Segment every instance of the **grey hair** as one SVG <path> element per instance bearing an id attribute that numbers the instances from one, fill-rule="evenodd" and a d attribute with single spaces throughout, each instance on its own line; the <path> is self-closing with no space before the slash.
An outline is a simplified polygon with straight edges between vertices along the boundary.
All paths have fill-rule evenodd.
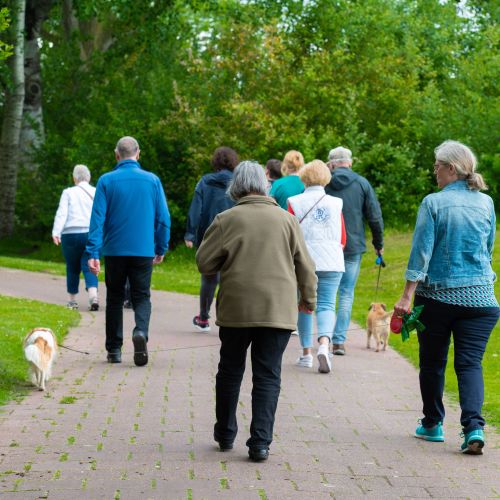
<path id="1" fill-rule="evenodd" d="M 437 147 L 434 151 L 436 161 L 454 167 L 459 179 L 466 180 L 470 190 L 486 190 L 488 188 L 481 174 L 476 172 L 477 160 L 471 149 L 467 146 L 457 141 L 447 140 Z"/>
<path id="2" fill-rule="evenodd" d="M 134 137 L 129 136 L 125 136 L 118 140 L 115 151 L 120 159 L 125 159 L 132 158 L 139 150 L 139 145 L 137 141 Z"/>
<path id="3" fill-rule="evenodd" d="M 89 182 L 91 178 L 91 175 L 89 170 L 87 166 L 82 164 L 79 164 L 74 167 L 73 172 L 73 177 L 76 182 Z"/>
<path id="4" fill-rule="evenodd" d="M 227 194 L 232 200 L 236 201 L 245 196 L 251 194 L 266 195 L 267 185 L 267 181 L 263 167 L 258 163 L 254 161 L 243 161 L 236 166 L 233 173 L 233 177 L 227 190 Z"/>

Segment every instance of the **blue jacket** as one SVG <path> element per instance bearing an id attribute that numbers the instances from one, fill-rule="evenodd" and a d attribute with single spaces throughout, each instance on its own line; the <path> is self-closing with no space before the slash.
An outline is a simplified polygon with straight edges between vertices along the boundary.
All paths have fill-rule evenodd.
<path id="1" fill-rule="evenodd" d="M 405 276 L 408 281 L 422 282 L 425 286 L 438 289 L 490 284 L 496 279 L 491 266 L 492 254 L 496 228 L 496 219 L 493 201 L 488 195 L 469 189 L 465 180 L 459 180 L 445 186 L 440 192 L 426 196 L 419 207 L 408 266 Z"/>
<path id="2" fill-rule="evenodd" d="M 343 214 L 346 230 L 347 239 L 344 251 L 345 256 L 360 254 L 366 252 L 365 233 L 365 219 L 368 223 L 372 234 L 372 243 L 375 249 L 379 250 L 383 248 L 383 231 L 384 227 L 381 209 L 374 190 L 366 178 L 354 172 L 351 168 L 343 167 L 338 167 L 333 170 L 331 182 L 325 188 L 326 194 L 341 198 L 343 202 Z"/>
<path id="3" fill-rule="evenodd" d="M 194 242 L 196 246 L 200 245 L 206 231 L 214 219 L 216 215 L 234 206 L 234 202 L 229 197 L 226 192 L 233 175 L 232 171 L 225 169 L 217 172 L 204 175 L 197 184 L 195 190 L 188 214 L 186 232 L 184 238 L 185 240 Z"/>
<path id="4" fill-rule="evenodd" d="M 105 256 L 122 256 L 153 257 L 157 255 L 164 255 L 167 250 L 170 236 L 170 217 L 164 191 L 159 178 L 155 175 L 142 169 L 139 163 L 134 160 L 129 159 L 118 162 L 113 171 L 103 175 L 97 183 L 86 250 L 90 258 L 98 259 L 101 253 Z"/>

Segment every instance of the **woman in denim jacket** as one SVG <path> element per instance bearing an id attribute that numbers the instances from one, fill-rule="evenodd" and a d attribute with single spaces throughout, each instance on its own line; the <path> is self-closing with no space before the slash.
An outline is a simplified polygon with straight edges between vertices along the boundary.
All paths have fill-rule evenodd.
<path id="1" fill-rule="evenodd" d="M 403 294 L 393 310 L 401 316 L 410 309 L 412 298 L 415 294 L 414 305 L 424 305 L 420 318 L 426 329 L 418 334 L 420 365 L 420 385 L 424 415 L 414 435 L 427 441 L 444 442 L 443 423 L 445 412 L 442 400 L 448 351 L 452 333 L 454 341 L 455 357 L 454 365 L 458 383 L 464 441 L 461 446 L 461 452 L 469 454 L 482 454 L 485 421 L 481 413 L 484 396 L 484 384 L 481 364 L 488 340 L 500 314 L 493 284 L 496 278 L 491 266 L 496 224 L 495 212 L 492 199 L 479 191 L 487 189 L 481 175 L 476 172 L 476 158 L 468 147 L 456 141 L 446 141 L 435 149 L 434 171 L 440 191 L 425 197 L 419 209 L 408 266 L 405 276 L 407 281 Z"/>

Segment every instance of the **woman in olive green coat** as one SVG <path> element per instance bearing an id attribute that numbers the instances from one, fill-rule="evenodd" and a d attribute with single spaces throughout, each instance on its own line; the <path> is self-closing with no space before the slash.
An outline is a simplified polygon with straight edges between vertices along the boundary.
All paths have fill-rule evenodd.
<path id="1" fill-rule="evenodd" d="M 281 360 L 292 330 L 296 329 L 298 309 L 312 313 L 316 305 L 316 283 L 315 266 L 308 253 L 297 219 L 280 208 L 274 200 L 266 196 L 267 181 L 262 167 L 257 163 L 246 161 L 237 165 L 228 193 L 237 202 L 234 207 L 216 216 L 196 254 L 199 272 L 209 274 L 220 272 L 220 288 L 217 300 L 217 321 L 221 343 L 220 359 L 216 381 L 216 422 L 213 436 L 223 451 L 232 449 L 237 430 L 236 411 L 241 383 L 245 368 L 246 353 L 250 344 L 253 376 L 251 435 L 247 442 L 250 458 L 255 461 L 267 460 L 272 439 L 275 413 L 280 390 Z M 300 291 L 301 301 L 297 304 L 297 287 Z"/>

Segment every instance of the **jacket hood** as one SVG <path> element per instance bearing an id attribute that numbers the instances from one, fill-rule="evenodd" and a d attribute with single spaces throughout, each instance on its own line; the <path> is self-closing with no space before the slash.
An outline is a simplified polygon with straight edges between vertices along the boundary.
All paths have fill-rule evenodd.
<path id="1" fill-rule="evenodd" d="M 228 170 L 222 170 L 217 172 L 209 174 L 205 176 L 206 183 L 207 185 L 223 189 L 227 189 L 228 186 L 233 176 L 232 172 Z"/>
<path id="2" fill-rule="evenodd" d="M 354 182 L 358 174 L 352 171 L 352 169 L 345 167 L 338 167 L 333 171 L 332 179 L 330 184 L 333 189 L 338 190 L 343 189 L 348 186 L 353 182 Z"/>

